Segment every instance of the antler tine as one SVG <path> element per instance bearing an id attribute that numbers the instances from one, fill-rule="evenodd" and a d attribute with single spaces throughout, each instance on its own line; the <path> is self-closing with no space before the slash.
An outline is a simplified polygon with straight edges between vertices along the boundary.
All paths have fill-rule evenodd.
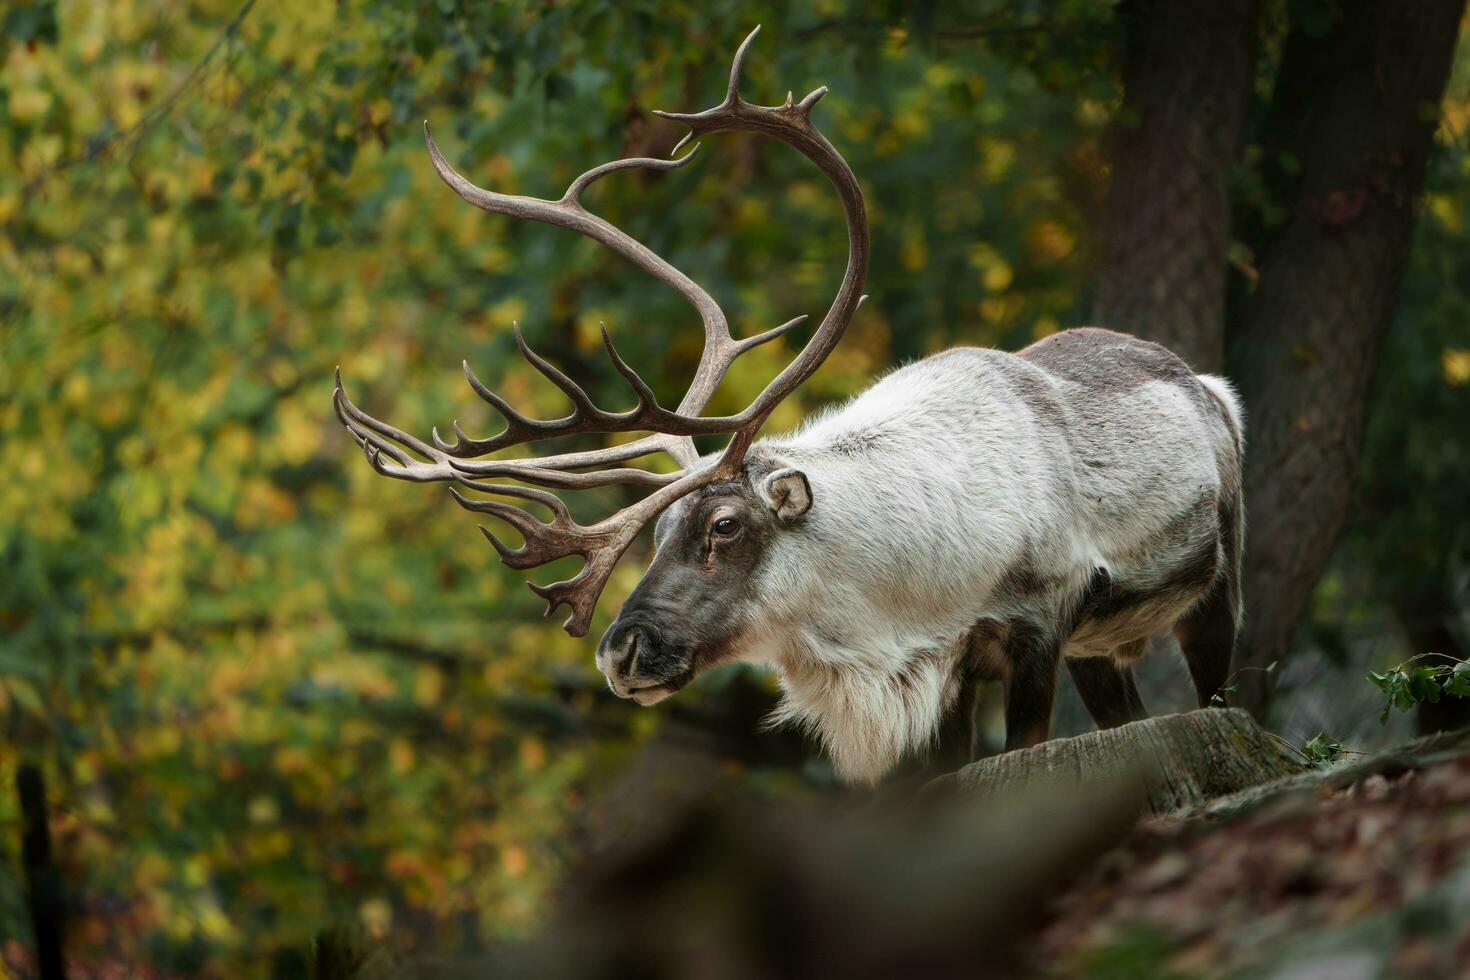
<path id="1" fill-rule="evenodd" d="M 486 483 L 464 479 L 460 481 L 464 486 L 477 491 L 524 500 L 546 506 L 553 514 L 551 525 L 558 528 L 573 528 L 577 527 L 564 503 L 554 494 L 538 488 Z M 467 498 L 462 498 L 452 486 L 451 490 L 461 502 L 465 503 Z M 483 502 L 470 501 L 470 503 L 485 503 Z M 467 505 L 467 509 L 476 509 Z"/>
<path id="2" fill-rule="evenodd" d="M 751 349 L 778 338 L 809 319 L 808 315 L 804 314 L 794 318 L 779 326 L 737 342 L 737 353 L 742 354 Z"/>
<path id="3" fill-rule="evenodd" d="M 677 439 L 682 447 L 689 436 L 700 434 L 727 434 L 748 423 L 748 416 L 708 417 L 686 414 L 686 410 L 670 411 L 660 406 L 652 389 L 619 354 L 604 324 L 600 327 L 604 345 L 616 371 L 626 380 L 638 400 L 633 408 L 625 411 L 608 411 L 598 407 L 582 387 L 530 347 L 516 322 L 514 328 L 517 347 L 528 362 L 568 397 L 574 407 L 570 414 L 553 420 L 534 419 L 520 413 L 476 376 L 468 362 L 463 363 L 465 375 L 475 393 L 497 410 L 506 423 L 504 430 L 483 440 L 470 437 L 454 422 L 455 443 L 446 442 L 435 428 L 431 434 L 437 448 L 457 460 L 478 457 L 520 444 L 587 432 L 607 433 L 649 431 Z M 716 385 L 735 358 L 755 347 L 782 336 L 809 317 L 801 315 L 777 327 L 721 347 L 721 357 L 713 362 L 717 370 Z M 714 390 L 712 386 L 691 386 L 691 393 L 701 394 L 695 402 L 700 408 Z M 682 463 L 698 454 L 678 452 L 672 442 L 661 444 Z"/>
<path id="4" fill-rule="evenodd" d="M 500 501 L 472 499 L 464 496 L 454 487 L 450 487 L 450 493 L 463 508 L 472 512 L 492 514 L 520 532 L 528 541 L 537 536 L 539 528 L 545 526 L 525 510 Z M 517 551 L 502 553 L 502 557 L 510 567 L 527 568 L 544 563 L 545 558 L 536 558 L 522 563 L 517 560 L 531 551 L 528 544 Z"/>
<path id="5" fill-rule="evenodd" d="M 585 432 L 608 433 L 634 431 L 654 431 L 662 435 L 683 434 L 667 432 L 665 419 L 678 421 L 678 416 L 661 408 L 652 390 L 621 357 L 613 347 L 604 326 L 603 338 L 616 369 L 629 383 L 638 399 L 634 409 L 621 412 L 609 412 L 598 407 L 582 387 L 530 347 L 516 322 L 514 329 L 517 346 L 526 361 L 568 397 L 573 407 L 571 413 L 558 419 L 543 420 L 526 417 L 478 379 L 467 361 L 464 366 L 466 378 L 477 395 L 496 409 L 506 423 L 502 432 L 488 438 L 478 439 L 467 436 L 456 421 L 453 429 L 456 439 L 454 443 L 447 442 L 435 431 L 431 434 L 439 449 L 450 456 L 461 459 L 486 455 L 516 445 Z M 658 448 L 665 448 L 666 440 L 660 442 Z"/>
<path id="6" fill-rule="evenodd" d="M 739 83 L 742 76 L 745 58 L 750 47 L 760 32 L 762 25 L 757 24 L 750 32 L 737 48 L 732 60 L 732 65 L 724 104 L 733 105 L 739 101 Z"/>
<path id="7" fill-rule="evenodd" d="M 633 390 L 638 400 L 637 407 L 632 411 L 636 412 L 647 407 L 657 407 L 657 398 L 654 392 L 624 360 L 617 350 L 605 323 L 599 322 L 600 333 L 606 350 L 615 368 Z"/>
<path id="8" fill-rule="evenodd" d="M 660 452 L 672 455 L 683 467 L 684 463 L 676 456 L 684 440 L 657 434 L 625 443 L 588 451 L 570 452 L 532 459 L 490 460 L 467 460 L 449 457 L 449 465 L 457 472 L 479 476 L 513 475 L 505 467 L 517 467 L 536 471 L 536 482 L 542 482 L 541 477 L 551 477 L 572 471 L 624 462 Z M 658 476 L 646 470 L 637 470 L 646 476 Z"/>
<path id="9" fill-rule="evenodd" d="M 563 626 L 573 636 L 585 636 L 598 595 L 616 563 L 642 526 L 613 518 L 589 527 L 577 524 L 557 497 L 539 490 L 465 481 L 467 487 L 494 494 L 517 497 L 548 506 L 552 511 L 551 521 L 540 521 L 522 509 L 494 500 L 471 500 L 451 486 L 451 492 L 461 506 L 473 512 L 488 513 L 510 524 L 524 538 L 521 548 L 511 548 L 484 527 L 479 528 L 507 566 L 524 570 L 572 555 L 583 557 L 584 566 L 573 578 L 544 586 L 528 583 L 533 592 L 547 600 L 546 617 L 563 603 L 573 610 Z M 651 501 L 672 491 L 671 484 L 623 513 L 647 507 Z"/>
<path id="10" fill-rule="evenodd" d="M 352 437 L 363 450 L 369 463 L 375 471 L 382 475 L 412 482 L 428 482 L 439 480 L 454 479 L 445 456 L 408 434 L 361 411 L 346 394 L 338 367 L 334 395 L 334 408 L 339 419 Z M 432 465 L 415 460 L 391 440 L 395 440 L 434 460 Z M 396 467 L 389 466 L 382 461 L 384 455 L 392 459 Z"/>
<path id="11" fill-rule="evenodd" d="M 465 477 L 503 477 L 559 489 L 581 489 L 621 484 L 660 487 L 676 480 L 683 472 L 659 473 L 630 467 L 618 467 L 582 473 L 573 470 L 624 462 L 660 451 L 674 455 L 679 447 L 671 444 L 676 441 L 662 434 L 599 450 L 565 454 L 534 460 L 464 461 L 437 450 L 362 411 L 352 402 L 342 386 L 339 369 L 333 404 L 340 421 L 364 452 L 372 468 L 382 475 L 411 482 L 464 481 Z M 427 463 L 415 459 L 390 440 L 397 438 L 432 461 Z M 386 456 L 393 465 L 383 462 Z"/>
<path id="12" fill-rule="evenodd" d="M 542 618 L 548 618 L 560 605 L 566 605 L 573 610 L 562 626 L 573 637 L 585 637 L 596 601 L 625 546 L 608 559 L 608 552 L 597 552 L 589 557 L 581 570 L 570 579 L 544 585 L 528 582 L 529 589 L 547 602 Z"/>
<path id="13" fill-rule="evenodd" d="M 411 448 L 423 455 L 430 456 L 434 454 L 432 448 L 415 437 L 389 424 L 374 418 L 360 411 L 346 395 L 339 366 L 335 373 L 334 403 L 343 422 L 353 429 L 351 422 L 355 422 L 359 425 L 353 431 L 360 435 L 363 431 L 363 427 Z"/>
<path id="14" fill-rule="evenodd" d="M 639 168 L 665 171 L 680 168 L 692 160 L 700 147 L 700 143 L 695 143 L 684 156 L 671 159 L 645 158 L 627 158 L 603 164 L 586 171 L 570 184 L 560 201 L 580 203 L 580 195 L 589 185 L 607 175 L 621 170 Z"/>
<path id="15" fill-rule="evenodd" d="M 552 513 L 551 521 L 540 521 L 525 510 L 500 501 L 467 498 L 455 487 L 450 487 L 450 493 L 461 507 L 472 512 L 490 514 L 509 524 L 523 536 L 524 543 L 520 549 L 510 549 L 486 529 L 481 528 L 507 566 L 518 569 L 528 569 L 558 558 L 576 554 L 585 557 L 589 547 L 585 537 L 586 529 L 572 519 L 564 504 L 552 494 L 537 489 L 485 483 L 465 480 L 464 485 L 477 491 L 527 500 L 548 507 Z"/>
<path id="16" fill-rule="evenodd" d="M 484 455 L 514 446 L 564 433 L 576 421 L 577 413 L 555 420 L 537 420 L 523 415 L 480 380 L 467 360 L 462 362 L 463 371 L 468 382 L 478 397 L 492 406 L 503 418 L 506 427 L 499 433 L 486 439 L 475 439 L 465 435 L 457 420 L 452 425 L 456 440 L 452 445 L 441 438 L 436 428 L 431 434 L 436 446 L 451 456 L 460 458 Z M 518 347 L 528 351 L 517 324 L 514 328 Z"/>
<path id="17" fill-rule="evenodd" d="M 437 446 L 449 455 L 460 458 L 485 455 L 514 445 L 585 431 L 632 431 L 648 428 L 649 414 L 663 414 L 652 391 L 609 345 L 609 350 L 616 368 L 631 384 L 639 400 L 637 407 L 629 412 L 607 412 L 597 407 L 581 386 L 533 350 L 525 340 L 518 323 L 513 322 L 515 341 L 524 358 L 573 402 L 573 412 L 559 419 L 549 420 L 532 419 L 519 412 L 478 378 L 467 361 L 463 363 L 466 378 L 477 395 L 496 409 L 506 422 L 506 428 L 495 436 L 485 439 L 474 439 L 466 435 L 456 422 L 454 426 L 456 441 L 451 444 L 442 439 L 435 430 L 432 435 Z M 603 335 L 605 344 L 611 345 L 604 326 Z"/>
<path id="18" fill-rule="evenodd" d="M 516 508 L 515 526 L 526 540 L 521 549 L 511 550 L 484 532 L 511 567 L 532 567 L 575 554 L 586 560 L 578 573 L 570 579 L 546 585 L 527 583 L 531 590 L 548 601 L 547 616 L 562 604 L 573 610 L 562 626 L 570 635 L 578 637 L 586 635 L 597 600 L 617 562 L 637 536 L 642 527 L 678 499 L 711 481 L 712 469 L 689 471 L 627 508 L 594 525 L 584 526 L 555 514 L 550 522 L 538 521 Z M 470 501 L 478 508 L 497 501 Z M 484 512 L 500 513 L 487 507 Z"/>
<path id="19" fill-rule="evenodd" d="M 518 348 L 524 358 L 540 373 L 549 380 L 569 398 L 573 404 L 571 419 L 578 420 L 603 414 L 593 403 L 585 391 L 568 376 L 534 351 L 525 340 L 518 323 L 513 321 L 513 333 Z M 553 428 L 560 423 L 542 423 Z"/>

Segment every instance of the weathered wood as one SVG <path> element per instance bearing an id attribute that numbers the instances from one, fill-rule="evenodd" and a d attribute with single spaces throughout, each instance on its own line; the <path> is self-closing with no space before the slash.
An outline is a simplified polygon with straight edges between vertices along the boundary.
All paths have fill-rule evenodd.
<path id="1" fill-rule="evenodd" d="M 931 784 L 935 789 L 970 794 L 1011 793 L 1032 785 L 1065 782 L 1133 781 L 1152 813 L 1167 813 L 1304 771 L 1298 752 L 1260 727 L 1245 711 L 1234 709 L 1209 709 L 1156 717 L 979 760 Z"/>
<path id="2" fill-rule="evenodd" d="M 1268 803 L 1277 804 L 1288 798 L 1345 790 L 1375 776 L 1392 779 L 1409 772 L 1419 771 L 1460 758 L 1470 753 L 1470 728 L 1423 737 L 1375 754 L 1349 756 L 1326 768 L 1309 770 L 1289 778 L 1253 786 L 1209 801 L 1180 815 L 1185 818 L 1208 817 L 1216 820 L 1238 816 Z"/>

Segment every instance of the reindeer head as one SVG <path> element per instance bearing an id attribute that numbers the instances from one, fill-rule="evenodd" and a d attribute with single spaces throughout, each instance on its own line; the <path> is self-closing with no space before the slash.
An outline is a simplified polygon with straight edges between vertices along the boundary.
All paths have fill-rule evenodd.
<path id="1" fill-rule="evenodd" d="M 600 409 L 578 384 L 529 348 L 516 325 L 515 338 L 521 354 L 572 401 L 570 415 L 545 421 L 524 416 L 479 381 L 467 363 L 463 366 L 471 388 L 506 420 L 504 430 L 485 439 L 469 438 L 455 422 L 453 443 L 432 432 L 432 445 L 367 414 L 349 400 L 338 373 L 334 400 L 337 413 L 378 474 L 413 482 L 448 482 L 460 506 L 506 522 L 524 538 L 521 547 L 509 547 L 482 525 L 481 530 L 508 566 L 523 570 L 574 554 L 585 561 L 571 580 L 529 587 L 548 602 L 546 616 L 563 603 L 572 610 L 563 627 L 573 636 L 585 636 L 597 600 L 615 564 L 644 526 L 677 504 L 681 541 L 695 533 L 682 525 L 695 521 L 717 539 L 729 525 L 692 503 L 712 499 L 720 488 L 744 487 L 745 527 L 766 519 L 751 501 L 782 488 L 752 485 L 746 457 L 757 432 L 778 404 L 816 371 L 841 338 L 860 303 L 868 262 L 868 219 L 853 171 L 810 121 L 811 110 L 828 89 L 820 87 L 801 100 L 767 108 L 743 101 L 738 90 L 743 61 L 758 26 L 737 49 L 725 99 L 699 114 L 656 113 L 690 127 L 668 160 L 629 158 L 602 164 L 577 177 L 557 201 L 501 194 L 472 185 L 446 162 L 425 125 L 429 154 L 440 177 L 466 201 L 485 210 L 568 228 L 599 242 L 678 291 L 699 313 L 705 333 L 704 350 L 688 390 L 676 409 L 660 407 L 652 390 L 619 355 L 605 327 L 602 334 L 608 357 L 637 400 L 625 412 Z M 742 413 L 719 418 L 699 415 L 734 360 L 744 352 L 776 338 L 806 319 L 805 315 L 746 339 L 733 339 L 724 312 L 703 288 L 632 237 L 584 208 L 579 197 L 589 185 L 613 172 L 630 169 L 671 170 L 689 163 L 700 144 L 677 156 L 693 137 L 727 130 L 763 133 L 788 144 L 812 160 L 834 185 L 845 211 L 849 240 L 848 267 L 831 307 L 804 348 Z M 674 630 L 664 608 L 703 574 L 717 595 L 719 582 L 738 573 L 737 549 L 716 544 L 712 554 L 691 565 L 662 550 L 600 645 L 598 661 L 615 692 L 648 703 L 684 683 L 713 658 L 707 646 L 730 642 L 730 631 L 708 623 L 696 630 Z M 582 489 L 613 484 L 644 486 L 653 491 L 638 502 L 593 525 L 578 524 L 551 489 Z M 580 433 L 648 433 L 626 444 L 524 460 L 486 459 L 507 448 Z M 667 453 L 682 469 L 661 475 L 623 464 L 659 452 Z M 727 446 L 711 460 L 700 461 L 692 436 L 729 435 Z M 501 498 L 544 505 L 552 516 L 546 522 Z M 465 496 L 459 487 L 493 498 Z"/>

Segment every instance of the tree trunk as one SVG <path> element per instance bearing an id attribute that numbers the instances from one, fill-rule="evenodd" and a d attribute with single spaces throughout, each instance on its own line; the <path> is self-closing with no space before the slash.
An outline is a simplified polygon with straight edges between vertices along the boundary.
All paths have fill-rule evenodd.
<path id="1" fill-rule="evenodd" d="M 1125 10 L 1129 31 L 1124 72 L 1124 105 L 1109 134 L 1112 180 L 1101 226 L 1094 322 L 1156 341 L 1178 353 L 1197 371 L 1217 371 L 1223 362 L 1225 313 L 1224 305 L 1231 213 L 1227 182 L 1238 144 L 1254 67 L 1257 29 L 1256 0 L 1138 0 Z"/>
<path id="2" fill-rule="evenodd" d="M 39 980 L 65 980 L 66 973 L 62 953 L 64 901 L 61 879 L 52 857 L 44 778 L 39 767 L 30 763 L 23 763 L 18 767 L 16 779 L 23 828 L 22 863 L 25 869 L 29 906 L 35 937 L 36 961 Z"/>
<path id="3" fill-rule="evenodd" d="M 1258 287 L 1245 304 L 1229 344 L 1229 371 L 1240 386 L 1249 417 L 1246 487 L 1248 533 L 1244 578 L 1246 623 L 1236 666 L 1263 666 L 1287 654 L 1296 625 L 1344 527 L 1358 484 L 1358 459 L 1366 399 L 1402 273 L 1437 116 L 1426 109 L 1439 105 L 1449 70 L 1464 0 L 1423 0 L 1391 4 L 1364 0 L 1342 4 L 1340 21 L 1318 36 L 1297 24 L 1288 37 L 1267 127 L 1267 154 L 1288 153 L 1296 185 L 1284 199 L 1290 217 L 1260 254 Z M 1241 675 L 1241 702 L 1259 713 L 1267 699 L 1266 674 L 1253 672 Z"/>

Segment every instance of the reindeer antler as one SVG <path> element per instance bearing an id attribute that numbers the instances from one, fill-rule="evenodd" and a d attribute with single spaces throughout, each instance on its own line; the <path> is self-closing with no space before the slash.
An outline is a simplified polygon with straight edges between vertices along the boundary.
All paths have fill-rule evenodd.
<path id="1" fill-rule="evenodd" d="M 656 113 L 691 128 L 667 160 L 629 158 L 602 164 L 577 177 L 557 201 L 496 193 L 474 186 L 445 161 L 425 124 L 429 153 L 439 176 L 465 200 L 485 210 L 568 228 L 599 242 L 677 290 L 697 309 L 705 329 L 704 349 L 689 388 L 676 409 L 661 408 L 652 390 L 619 355 L 605 327 L 601 330 L 608 356 L 637 399 L 633 408 L 618 413 L 599 408 L 579 385 L 531 349 L 515 324 L 515 340 L 523 357 L 572 401 L 571 414 L 547 421 L 524 416 L 478 380 L 467 363 L 463 367 L 472 389 L 504 418 L 505 429 L 485 439 L 470 438 L 455 424 L 452 444 L 433 432 L 431 445 L 363 412 L 348 399 L 338 371 L 334 400 L 337 414 L 380 475 L 416 482 L 448 481 L 485 494 L 542 505 L 552 513 L 548 522 L 502 500 L 469 498 L 450 488 L 461 507 L 501 519 L 523 535 L 521 548 L 509 548 L 482 525 L 481 529 L 507 565 L 524 570 L 573 554 L 584 558 L 583 568 L 570 580 L 530 588 L 548 601 L 547 615 L 564 603 L 573 611 L 563 625 L 572 636 L 585 636 L 597 600 L 615 564 L 645 525 L 677 500 L 698 488 L 736 476 L 756 433 L 778 404 L 818 368 L 838 342 L 863 298 L 859 293 L 868 266 L 868 230 L 863 198 L 853 171 L 809 119 L 812 108 L 828 89 L 821 86 L 800 101 L 773 107 L 755 106 L 739 97 L 739 82 L 746 53 L 760 27 L 755 28 L 736 51 L 725 99 L 699 114 Z M 700 415 L 734 360 L 749 349 L 775 339 L 807 318 L 803 316 L 741 341 L 731 337 L 726 316 L 706 290 L 638 241 L 582 206 L 580 193 L 603 176 L 626 169 L 673 170 L 692 160 L 700 144 L 677 156 L 693 137 L 727 130 L 759 132 L 789 144 L 813 161 L 836 187 L 846 217 L 849 245 L 847 268 L 833 304 L 799 355 L 740 414 L 718 418 Z M 578 525 L 559 498 L 545 489 L 578 489 L 629 483 L 655 488 L 648 496 L 594 525 Z M 651 433 L 627 444 L 525 460 L 477 460 L 506 448 L 575 434 L 642 432 Z M 714 465 L 698 469 L 694 435 L 731 435 L 729 443 Z M 657 452 L 668 453 L 682 469 L 668 475 L 619 464 Z M 484 481 L 501 477 L 533 486 Z"/>

